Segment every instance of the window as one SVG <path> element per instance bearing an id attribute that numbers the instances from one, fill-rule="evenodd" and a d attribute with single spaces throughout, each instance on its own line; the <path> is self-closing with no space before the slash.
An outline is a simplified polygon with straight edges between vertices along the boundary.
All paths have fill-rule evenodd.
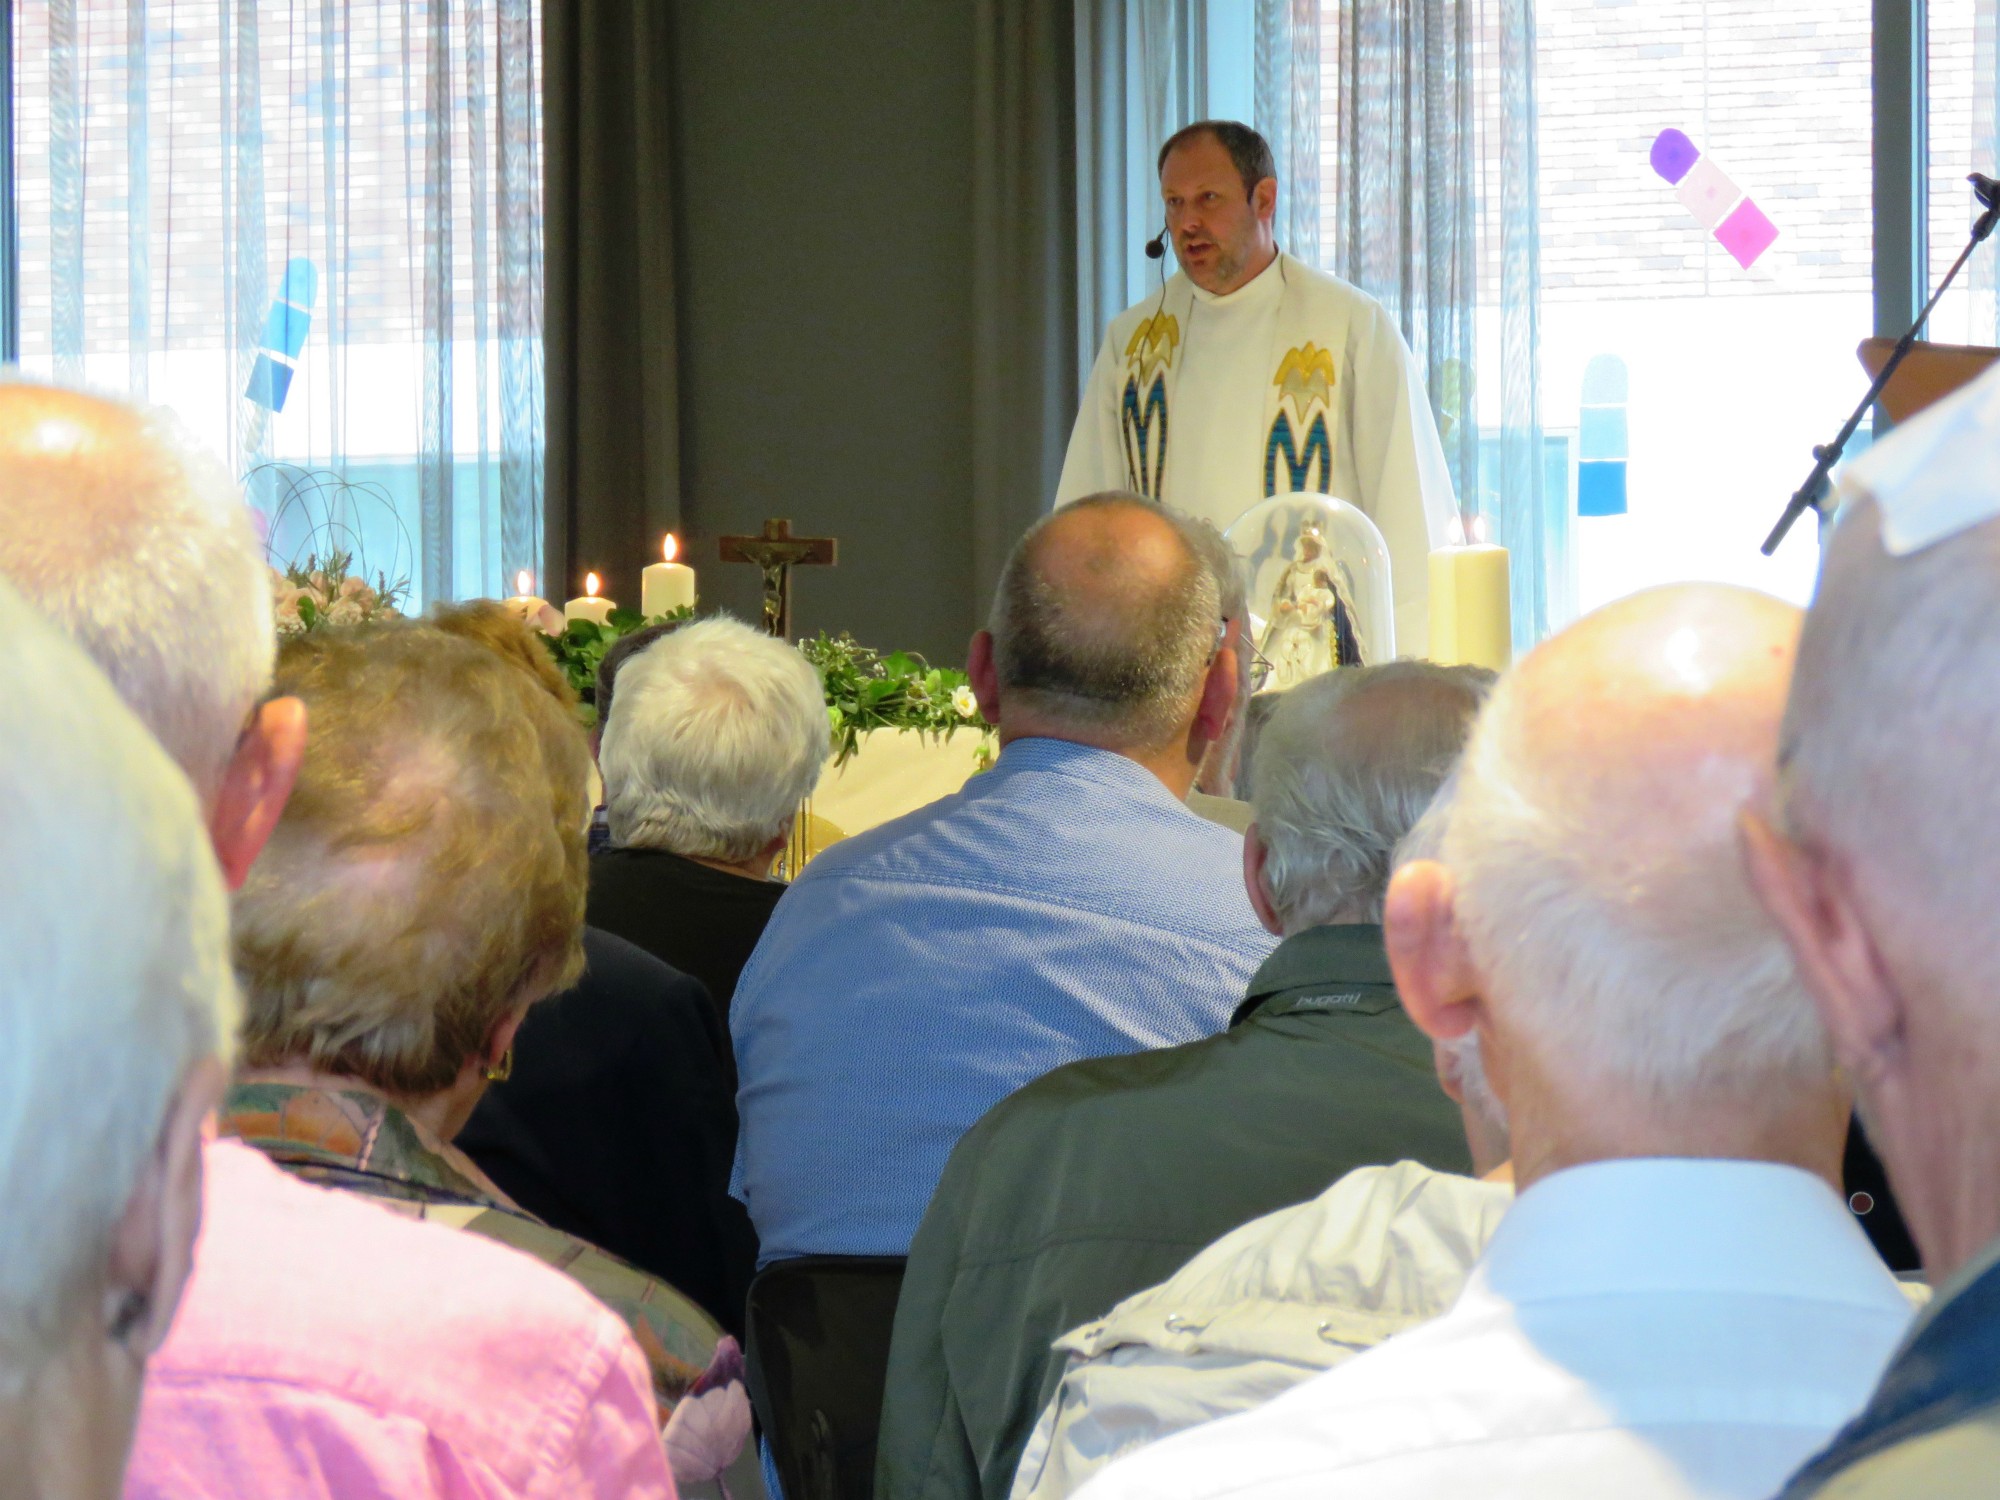
<path id="1" fill-rule="evenodd" d="M 20 353 L 24 369 L 169 404 L 247 480 L 254 504 L 286 516 L 272 542 L 281 560 L 303 547 L 355 549 L 369 569 L 409 578 L 416 599 L 501 593 L 519 566 L 539 572 L 541 463 L 539 11 L 531 0 L 351 0 L 337 9 L 278 0 L 207 6 L 180 0 L 14 0 Z M 314 474 L 310 528 L 283 498 Z"/>
<path id="2" fill-rule="evenodd" d="M 1538 0 L 1543 418 L 1550 433 L 1580 429 L 1582 463 L 1620 427 L 1623 505 L 1607 505 L 1594 475 L 1575 527 L 1577 603 L 1584 610 L 1652 584 L 1685 579 L 1736 581 L 1805 602 L 1818 561 L 1808 526 L 1768 560 L 1757 551 L 1763 536 L 1866 385 L 1854 347 L 1872 331 L 1870 7 L 1866 0 L 1650 0 Z M 1624 373 L 1614 402 L 1606 379 L 1614 364 Z"/>

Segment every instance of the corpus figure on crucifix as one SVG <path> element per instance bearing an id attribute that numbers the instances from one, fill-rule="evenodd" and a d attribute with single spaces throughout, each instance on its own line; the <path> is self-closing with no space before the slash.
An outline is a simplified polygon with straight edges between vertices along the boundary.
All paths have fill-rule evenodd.
<path id="1" fill-rule="evenodd" d="M 761 568 L 763 575 L 763 622 L 767 632 L 782 639 L 791 638 L 790 570 L 797 565 L 834 565 L 837 561 L 837 540 L 832 538 L 793 538 L 788 520 L 767 519 L 760 534 L 749 536 L 726 536 L 719 539 L 719 558 L 725 562 L 749 562 Z"/>

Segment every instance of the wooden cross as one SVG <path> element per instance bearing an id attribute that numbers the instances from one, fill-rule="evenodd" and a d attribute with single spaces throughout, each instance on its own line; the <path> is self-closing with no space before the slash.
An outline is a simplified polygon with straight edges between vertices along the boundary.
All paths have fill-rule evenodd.
<path id="1" fill-rule="evenodd" d="M 718 539 L 721 562 L 747 562 L 758 566 L 763 572 L 763 620 L 767 632 L 784 640 L 791 637 L 791 568 L 801 565 L 835 565 L 837 561 L 837 540 L 833 538 L 793 538 L 788 520 L 767 519 L 760 534 L 749 536 L 726 536 Z"/>

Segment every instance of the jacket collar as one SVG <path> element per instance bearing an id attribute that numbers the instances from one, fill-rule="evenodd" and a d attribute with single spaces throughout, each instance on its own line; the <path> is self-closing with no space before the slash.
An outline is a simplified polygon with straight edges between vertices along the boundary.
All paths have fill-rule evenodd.
<path id="1" fill-rule="evenodd" d="M 1232 1018 L 1232 1027 L 1256 1016 L 1275 1016 L 1300 1011 L 1377 1014 L 1398 1006 L 1379 924 L 1317 925 L 1289 936 L 1271 953 L 1250 980 L 1247 994 Z"/>
<path id="2" fill-rule="evenodd" d="M 1919 1318 L 1864 1411 L 1796 1477 L 1788 1494 L 1801 1492 L 1871 1454 L 1965 1418 L 2000 1401 L 2000 1364 L 1992 1357 L 1996 1340 L 2000 1340 L 2000 1239 L 1954 1277 Z"/>

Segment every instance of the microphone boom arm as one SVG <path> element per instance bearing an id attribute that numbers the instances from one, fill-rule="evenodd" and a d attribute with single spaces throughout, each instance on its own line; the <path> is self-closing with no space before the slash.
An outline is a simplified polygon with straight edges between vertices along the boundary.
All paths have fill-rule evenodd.
<path id="1" fill-rule="evenodd" d="M 1801 515 L 1818 505 L 1829 488 L 1830 475 L 1866 413 L 1872 407 L 1914 345 L 1935 307 L 1978 245 L 1988 238 L 2000 222 L 2000 184 L 1978 174 L 1970 175 L 1983 210 L 1974 225 L 1968 243 L 1908 330 L 1902 335 L 1886 363 L 1832 442 L 1814 447 L 1815 467 L 1794 495 L 1759 550 L 1766 556 L 1772 555 Z"/>

